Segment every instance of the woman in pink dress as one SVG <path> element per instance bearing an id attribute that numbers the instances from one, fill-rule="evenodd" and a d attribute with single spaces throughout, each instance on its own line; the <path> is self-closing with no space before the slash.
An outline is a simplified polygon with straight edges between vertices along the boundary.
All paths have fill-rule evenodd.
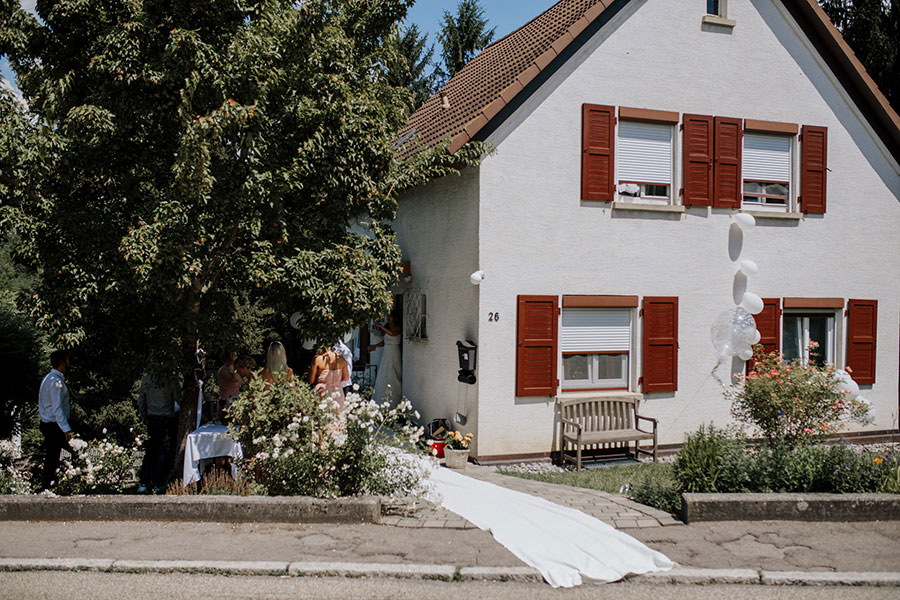
<path id="1" fill-rule="evenodd" d="M 344 397 L 342 382 L 350 379 L 349 370 L 346 361 L 329 347 L 323 345 L 318 349 L 318 353 L 312 361 L 310 372 L 309 382 L 321 398 L 332 398 L 338 402 L 339 410 L 343 409 Z"/>

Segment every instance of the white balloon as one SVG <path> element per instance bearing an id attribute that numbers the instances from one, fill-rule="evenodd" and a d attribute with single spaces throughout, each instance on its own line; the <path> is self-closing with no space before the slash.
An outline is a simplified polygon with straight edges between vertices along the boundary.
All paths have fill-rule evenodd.
<path id="1" fill-rule="evenodd" d="M 737 355 L 740 359 L 746 361 L 750 360 L 753 356 L 753 350 L 750 348 L 743 348 Z"/>
<path id="2" fill-rule="evenodd" d="M 754 261 L 750 260 L 743 260 L 740 265 L 740 270 L 744 275 L 749 276 L 754 275 L 758 273 L 758 265 Z"/>
<path id="3" fill-rule="evenodd" d="M 751 229 L 755 226 L 755 218 L 751 215 L 743 213 L 735 214 L 733 218 L 734 223 L 738 225 L 743 231 L 747 231 Z"/>
<path id="4" fill-rule="evenodd" d="M 754 334 L 753 338 L 751 342 L 751 346 L 759 343 L 761 339 L 761 335 L 759 331 L 758 330 L 754 330 Z"/>
<path id="5" fill-rule="evenodd" d="M 753 315 L 761 313 L 764 307 L 762 299 L 757 295 L 750 292 L 745 292 L 742 299 L 741 306 L 748 312 Z"/>
<path id="6" fill-rule="evenodd" d="M 849 373 L 843 369 L 837 369 L 835 372 L 839 379 L 838 389 L 845 394 L 846 398 L 851 400 L 857 398 L 860 392 L 858 384 L 854 381 Z"/>
<path id="7" fill-rule="evenodd" d="M 747 311 L 740 307 L 726 311 L 717 316 L 711 328 L 711 339 L 714 346 L 721 356 L 735 356 L 743 349 L 748 348 L 753 339 L 756 328 L 755 320 Z"/>

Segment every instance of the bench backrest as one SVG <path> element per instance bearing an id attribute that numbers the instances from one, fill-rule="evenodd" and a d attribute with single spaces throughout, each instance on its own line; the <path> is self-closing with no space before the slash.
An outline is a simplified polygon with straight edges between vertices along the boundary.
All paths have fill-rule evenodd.
<path id="1" fill-rule="evenodd" d="M 575 421 L 581 425 L 584 431 L 604 431 L 630 429 L 635 428 L 635 415 L 637 411 L 638 399 L 626 397 L 599 397 L 595 398 L 582 398 L 559 401 L 561 418 Z"/>

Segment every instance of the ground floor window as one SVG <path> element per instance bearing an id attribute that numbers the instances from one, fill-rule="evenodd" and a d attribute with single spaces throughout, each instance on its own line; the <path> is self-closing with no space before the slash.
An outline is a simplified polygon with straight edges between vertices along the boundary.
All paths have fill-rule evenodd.
<path id="1" fill-rule="evenodd" d="M 629 380 L 632 331 L 632 313 L 631 309 L 607 308 L 579 308 L 563 308 L 560 332 L 560 349 L 562 356 L 563 375 L 562 384 L 563 389 L 628 389 Z"/>
<path id="2" fill-rule="evenodd" d="M 785 312 L 783 318 L 782 352 L 785 360 L 790 361 L 800 358 L 804 363 L 812 361 L 820 366 L 835 362 L 835 320 L 834 313 L 795 313 Z"/>

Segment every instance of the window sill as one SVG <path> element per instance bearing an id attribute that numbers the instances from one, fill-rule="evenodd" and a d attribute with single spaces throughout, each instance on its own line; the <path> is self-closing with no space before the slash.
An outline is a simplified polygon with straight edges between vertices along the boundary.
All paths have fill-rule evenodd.
<path id="1" fill-rule="evenodd" d="M 639 400 L 643 400 L 643 394 L 621 390 L 610 390 L 608 391 L 563 391 L 559 393 L 557 397 L 561 399 L 591 398 L 602 397 L 606 398 L 615 397 L 624 397 Z"/>
<path id="2" fill-rule="evenodd" d="M 720 26 L 732 28 L 735 27 L 736 23 L 734 20 L 728 19 L 720 16 L 712 15 L 704 15 L 702 18 L 702 23 L 707 24 Z"/>
<path id="3" fill-rule="evenodd" d="M 613 202 L 611 207 L 615 210 L 647 211 L 652 212 L 679 213 L 685 213 L 685 207 L 681 205 L 644 204 L 640 203 L 624 202 Z"/>
<path id="4" fill-rule="evenodd" d="M 771 219 L 792 220 L 799 221 L 803 219 L 803 213 L 795 212 L 777 212 L 743 209 L 739 211 L 743 214 L 748 214 L 752 216 L 756 219 Z"/>

